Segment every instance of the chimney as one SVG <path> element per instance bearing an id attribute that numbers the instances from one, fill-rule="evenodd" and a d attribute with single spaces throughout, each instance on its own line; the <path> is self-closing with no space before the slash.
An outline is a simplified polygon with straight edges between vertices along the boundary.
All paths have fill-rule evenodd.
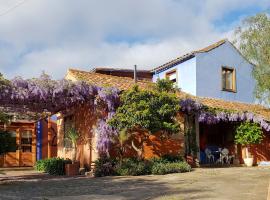
<path id="1" fill-rule="evenodd" d="M 134 83 L 137 83 L 137 65 L 134 65 Z"/>

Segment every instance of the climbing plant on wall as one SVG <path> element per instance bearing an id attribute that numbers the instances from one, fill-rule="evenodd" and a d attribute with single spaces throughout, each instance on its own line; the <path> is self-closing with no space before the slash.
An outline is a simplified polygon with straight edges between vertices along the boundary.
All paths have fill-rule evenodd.
<path id="1" fill-rule="evenodd" d="M 117 109 L 115 115 L 109 120 L 109 124 L 113 127 L 118 131 L 126 130 L 126 134 L 130 137 L 139 132 L 144 132 L 144 135 L 141 139 L 140 144 L 136 145 L 132 140 L 131 144 L 133 149 L 137 151 L 139 157 L 143 157 L 143 145 L 150 135 L 160 133 L 161 137 L 179 132 L 179 124 L 176 120 L 176 116 L 179 110 L 179 104 L 176 95 L 171 87 L 168 87 L 169 84 L 165 84 L 166 82 L 168 80 L 159 80 L 157 85 L 151 90 L 141 90 L 136 86 L 131 89 L 124 92 L 120 95 L 120 105 Z M 163 82 L 164 84 L 158 84 Z M 167 87 L 162 87 L 165 85 Z"/>

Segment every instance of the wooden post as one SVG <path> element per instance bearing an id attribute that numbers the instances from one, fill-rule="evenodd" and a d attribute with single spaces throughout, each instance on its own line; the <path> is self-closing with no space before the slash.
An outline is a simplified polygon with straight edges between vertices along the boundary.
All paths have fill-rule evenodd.
<path id="1" fill-rule="evenodd" d="M 197 154 L 197 158 L 200 163 L 200 141 L 199 126 L 198 115 L 196 115 L 195 118 L 195 124 L 196 138 L 196 144 L 198 148 Z"/>
<path id="2" fill-rule="evenodd" d="M 34 123 L 34 127 L 31 132 L 32 132 L 32 161 L 33 165 L 35 165 L 37 156 L 36 153 L 36 147 L 37 149 L 36 143 L 37 145 L 36 139 L 36 135 L 37 131 L 36 133 L 36 127 Z"/>
<path id="3" fill-rule="evenodd" d="M 51 127 L 51 121 L 49 116 L 48 119 L 48 158 L 51 158 L 52 157 L 51 142 L 52 138 Z"/>
<path id="4" fill-rule="evenodd" d="M 16 151 L 16 164 L 17 166 L 21 166 L 21 131 L 20 129 L 16 129 L 16 142 L 18 149 Z"/>

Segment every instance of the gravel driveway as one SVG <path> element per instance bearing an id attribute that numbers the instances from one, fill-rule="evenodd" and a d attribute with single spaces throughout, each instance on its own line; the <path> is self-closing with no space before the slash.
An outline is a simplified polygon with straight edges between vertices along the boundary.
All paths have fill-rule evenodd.
<path id="1" fill-rule="evenodd" d="M 163 200 L 200 199 L 243 200 L 263 200 L 267 198 L 267 194 L 270 177 L 270 168 L 265 168 L 255 167 L 251 168 L 239 167 L 232 168 L 204 168 L 197 169 L 190 173 L 163 175 L 165 176 L 150 176 L 128 177 L 115 177 L 93 178 L 84 177 L 74 178 L 57 178 L 41 180 L 32 179 L 25 182 L 3 182 L 0 185 L 0 199 L 37 199 L 74 200 L 102 200 L 127 200 L 144 199 Z"/>

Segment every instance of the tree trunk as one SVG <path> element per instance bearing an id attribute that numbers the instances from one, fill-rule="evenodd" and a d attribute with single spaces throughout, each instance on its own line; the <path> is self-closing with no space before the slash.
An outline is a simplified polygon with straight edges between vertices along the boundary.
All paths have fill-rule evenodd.
<path id="1" fill-rule="evenodd" d="M 76 160 L 77 150 L 77 145 L 73 145 L 73 152 L 72 161 L 74 164 Z"/>
<path id="2" fill-rule="evenodd" d="M 134 150 L 136 151 L 139 158 L 142 159 L 143 155 L 143 141 L 142 143 L 142 147 L 140 148 L 136 147 L 133 140 L 132 139 L 132 143 L 131 144 Z"/>

